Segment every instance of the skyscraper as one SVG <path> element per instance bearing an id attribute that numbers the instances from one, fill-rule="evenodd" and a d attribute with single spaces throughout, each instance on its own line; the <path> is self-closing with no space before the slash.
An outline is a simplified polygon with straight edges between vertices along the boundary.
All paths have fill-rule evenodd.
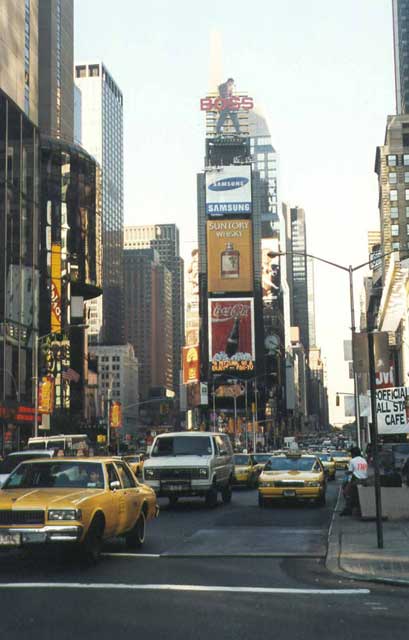
<path id="1" fill-rule="evenodd" d="M 90 302 L 90 342 L 121 345 L 124 341 L 123 293 L 123 94 L 102 62 L 77 64 L 75 68 L 75 82 L 81 93 L 81 116 L 82 146 L 96 158 L 102 168 L 102 211 L 103 261 L 103 292 L 102 301 L 94 300 Z"/>
<path id="2" fill-rule="evenodd" d="M 133 345 L 139 364 L 139 391 L 142 400 L 146 400 L 154 387 L 161 387 L 165 390 L 173 390 L 173 345 L 172 308 L 172 276 L 169 270 L 160 262 L 157 250 L 152 248 L 144 249 L 128 249 L 124 251 L 126 315 L 125 316 L 125 333 L 127 342 Z"/>
<path id="3" fill-rule="evenodd" d="M 159 224 L 152 225 L 126 226 L 124 232 L 124 250 L 152 248 L 157 251 L 160 263 L 168 269 L 172 277 L 172 288 L 173 360 L 173 387 L 178 395 L 179 378 L 181 367 L 181 349 L 184 344 L 184 266 L 183 260 L 180 256 L 179 228 L 174 224 Z"/>
<path id="4" fill-rule="evenodd" d="M 17 2 L 13 0 L 2 0 L 0 7 L 0 88 L 24 113 L 34 124 L 38 125 L 38 68 L 39 64 L 38 55 L 38 0 L 28 0 Z"/>
<path id="5" fill-rule="evenodd" d="M 405 114 L 409 113 L 409 41 L 408 37 L 409 31 L 409 0 L 392 0 L 393 14 L 394 57 L 395 63 L 395 81 L 396 103 L 396 110 L 397 114 Z"/>
<path id="6" fill-rule="evenodd" d="M 72 141 L 74 129 L 74 82 L 72 73 L 73 65 L 74 33 L 74 15 L 73 0 L 40 0 L 38 20 L 39 24 L 39 122 L 41 131 L 52 137 Z"/>
<path id="7" fill-rule="evenodd" d="M 0 402 L 2 421 L 0 428 L 0 452 L 4 453 L 8 448 L 19 448 L 26 433 L 31 435 L 34 422 L 35 375 L 36 376 L 34 335 L 38 328 L 38 254 L 39 240 L 38 195 L 38 77 L 38 0 L 25 1 L 2 0 L 0 7 L 0 247 L 0 333 Z"/>
<path id="8" fill-rule="evenodd" d="M 291 326 L 297 326 L 300 330 L 300 339 L 307 355 L 310 345 L 310 332 L 309 309 L 308 288 L 308 269 L 307 258 L 304 254 L 307 252 L 306 241 L 306 231 L 305 214 L 304 210 L 298 207 L 291 208 L 283 203 L 283 211 L 285 220 L 286 232 L 286 251 L 287 279 L 290 291 L 290 308 Z"/>
<path id="9" fill-rule="evenodd" d="M 379 209 L 382 252 L 385 256 L 383 260 L 383 273 L 385 277 L 391 257 L 390 252 L 395 251 L 402 251 L 406 253 L 409 247 L 409 114 L 404 115 L 388 116 L 385 137 L 384 145 L 377 147 L 375 165 L 375 171 L 378 175 L 379 193 Z"/>

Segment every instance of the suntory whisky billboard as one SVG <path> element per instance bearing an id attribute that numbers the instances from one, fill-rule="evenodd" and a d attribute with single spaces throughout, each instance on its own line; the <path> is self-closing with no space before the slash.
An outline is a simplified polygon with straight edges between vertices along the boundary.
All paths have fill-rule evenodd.
<path id="1" fill-rule="evenodd" d="M 251 293 L 253 289 L 253 262 L 252 239 L 252 224 L 250 220 L 236 219 L 221 219 L 207 222 L 207 247 L 208 269 L 208 291 L 212 293 L 225 293 L 234 292 Z"/>
<path id="2" fill-rule="evenodd" d="M 254 307 L 252 298 L 221 298 L 217 299 L 209 299 L 208 303 L 209 309 L 209 359 L 213 373 L 253 372 L 254 368 L 255 355 L 254 334 Z"/>
<path id="3" fill-rule="evenodd" d="M 209 218 L 238 217 L 243 217 L 251 215 L 252 211 L 251 170 L 250 165 L 228 165 L 230 166 L 208 168 L 206 171 L 206 212 Z"/>

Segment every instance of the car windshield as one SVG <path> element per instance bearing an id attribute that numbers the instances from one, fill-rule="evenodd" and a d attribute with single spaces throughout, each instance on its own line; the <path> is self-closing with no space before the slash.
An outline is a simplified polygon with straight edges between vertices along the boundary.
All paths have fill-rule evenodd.
<path id="1" fill-rule="evenodd" d="M 328 454 L 319 454 L 318 458 L 319 457 L 321 461 L 331 461 L 332 457 L 332 455 Z"/>
<path id="2" fill-rule="evenodd" d="M 99 463 L 90 463 L 86 462 L 80 463 L 75 461 L 53 462 L 48 463 L 36 462 L 25 462 L 18 466 L 9 477 L 1 490 L 27 488 L 104 488 L 104 479 L 102 465 Z"/>
<path id="3" fill-rule="evenodd" d="M 257 464 L 258 463 L 265 463 L 270 459 L 271 455 L 269 454 L 256 454 L 253 456 Z"/>
<path id="4" fill-rule="evenodd" d="M 335 458 L 342 458 L 349 457 L 349 454 L 346 452 L 341 452 L 337 451 L 339 452 L 333 452 L 331 455 L 331 457 Z"/>
<path id="5" fill-rule="evenodd" d="M 249 465 L 250 463 L 250 457 L 247 455 L 234 455 L 234 464 L 237 465 Z"/>
<path id="6" fill-rule="evenodd" d="M 0 474 L 10 474 L 21 462 L 26 461 L 31 459 L 42 458 L 49 458 L 50 456 L 46 454 L 38 453 L 31 453 L 30 455 L 24 454 L 8 455 L 0 464 Z"/>
<path id="7" fill-rule="evenodd" d="M 131 455 L 129 456 L 125 456 L 124 459 L 126 462 L 131 463 L 136 463 L 140 462 L 140 456 L 138 455 Z"/>
<path id="8" fill-rule="evenodd" d="M 311 471 L 316 459 L 313 457 L 302 458 L 302 457 L 285 457 L 280 458 L 276 457 L 269 460 L 265 466 L 265 471 Z"/>
<path id="9" fill-rule="evenodd" d="M 159 438 L 156 442 L 151 453 L 151 457 L 164 456 L 199 455 L 200 456 L 204 456 L 211 455 L 212 449 L 210 437 L 199 437 L 181 436 L 177 437 L 167 436 L 168 437 Z"/>

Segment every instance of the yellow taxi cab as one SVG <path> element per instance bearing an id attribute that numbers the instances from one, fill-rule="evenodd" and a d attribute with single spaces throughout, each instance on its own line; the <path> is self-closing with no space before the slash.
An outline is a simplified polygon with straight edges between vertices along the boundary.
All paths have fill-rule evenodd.
<path id="1" fill-rule="evenodd" d="M 121 458 L 130 466 L 131 469 L 137 477 L 142 477 L 142 472 L 145 459 L 145 454 L 140 453 L 138 454 L 131 454 L 125 455 Z"/>
<path id="2" fill-rule="evenodd" d="M 30 545 L 75 544 L 87 559 L 96 561 L 100 554 L 103 542 L 111 537 L 124 536 L 128 547 L 135 548 L 143 546 L 146 522 L 158 515 L 159 509 L 154 491 L 145 485 L 139 483 L 125 462 L 117 458 L 93 458 L 55 458 L 22 462 L 10 475 L 0 490 L 0 549 L 22 547 Z"/>
<path id="3" fill-rule="evenodd" d="M 336 469 L 344 470 L 347 469 L 351 460 L 351 456 L 348 452 L 344 451 L 334 451 L 330 454 L 334 460 Z"/>
<path id="4" fill-rule="evenodd" d="M 335 480 L 336 476 L 336 467 L 335 462 L 332 456 L 332 454 L 324 452 L 325 453 L 318 453 L 316 454 L 319 458 L 324 468 L 324 471 L 329 481 Z"/>
<path id="5" fill-rule="evenodd" d="M 272 456 L 265 466 L 259 478 L 258 497 L 259 506 L 264 507 L 267 501 L 290 499 L 306 499 L 315 501 L 318 505 L 324 505 L 326 497 L 326 480 L 323 466 L 318 457 L 312 454 L 289 452 L 276 456 Z"/>
<path id="6" fill-rule="evenodd" d="M 257 486 L 258 470 L 252 454 L 234 454 L 233 459 L 234 469 L 233 484 L 238 485 L 245 485 L 250 488 L 254 488 Z"/>

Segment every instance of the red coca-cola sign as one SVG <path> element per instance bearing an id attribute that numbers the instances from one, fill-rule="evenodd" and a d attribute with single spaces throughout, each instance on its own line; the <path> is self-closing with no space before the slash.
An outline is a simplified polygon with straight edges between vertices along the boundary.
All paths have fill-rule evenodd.
<path id="1" fill-rule="evenodd" d="M 242 299 L 215 299 L 209 300 L 209 359 L 211 363 L 213 372 L 236 371 L 252 371 L 254 367 L 255 354 L 254 349 L 254 310 L 252 298 L 244 298 Z"/>

